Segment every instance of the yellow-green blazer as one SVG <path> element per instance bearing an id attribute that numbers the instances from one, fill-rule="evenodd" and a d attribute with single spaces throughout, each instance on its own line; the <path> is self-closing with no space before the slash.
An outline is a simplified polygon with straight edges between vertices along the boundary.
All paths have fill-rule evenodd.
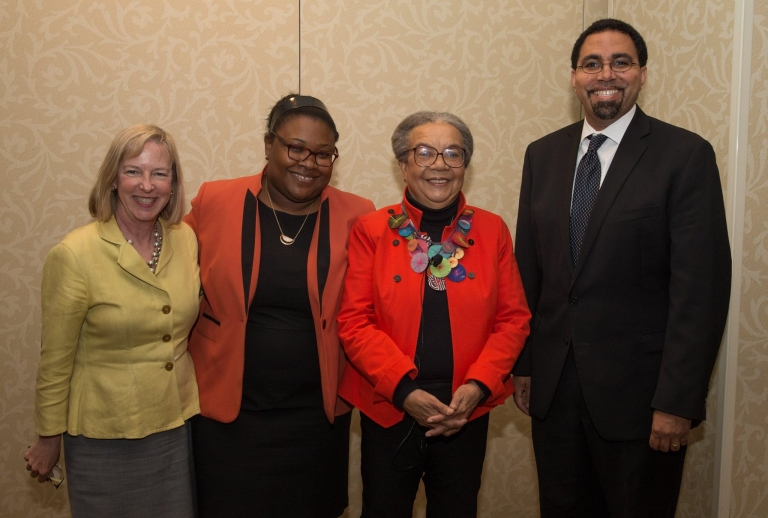
<path id="1" fill-rule="evenodd" d="M 187 337 L 198 313 L 200 287 L 196 236 L 186 224 L 170 227 L 161 219 L 164 239 L 155 275 L 151 271 L 135 249 L 126 241 L 113 218 L 107 222 L 95 222 L 73 231 L 49 252 L 44 266 L 42 286 L 42 344 L 36 394 L 36 432 L 43 436 L 65 433 L 96 438 L 141 438 L 153 433 L 178 427 L 200 410 L 193 362 L 187 350 Z"/>

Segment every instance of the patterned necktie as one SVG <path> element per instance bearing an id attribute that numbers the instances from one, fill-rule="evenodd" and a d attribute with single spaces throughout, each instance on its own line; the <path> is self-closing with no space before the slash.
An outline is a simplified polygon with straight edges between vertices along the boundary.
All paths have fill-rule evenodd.
<path id="1" fill-rule="evenodd" d="M 601 169 L 600 163 L 597 153 L 598 149 L 608 137 L 602 134 L 594 134 L 589 136 L 590 142 L 587 152 L 582 158 L 577 169 L 574 187 L 570 220 L 570 231 L 571 253 L 574 266 L 578 259 L 582 242 L 593 205 L 600 187 Z"/>

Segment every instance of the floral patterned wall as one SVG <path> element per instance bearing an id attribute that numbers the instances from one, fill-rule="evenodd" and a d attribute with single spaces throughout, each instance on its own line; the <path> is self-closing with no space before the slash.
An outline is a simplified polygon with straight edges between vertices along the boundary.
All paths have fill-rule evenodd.
<path id="1" fill-rule="evenodd" d="M 272 103 L 287 92 L 299 90 L 325 100 L 341 132 L 333 185 L 369 197 L 379 206 L 396 201 L 403 187 L 388 143 L 393 128 L 405 115 L 420 109 L 450 110 L 465 119 L 473 131 L 477 146 L 464 189 L 472 203 L 497 212 L 514 227 L 524 148 L 529 142 L 579 118 L 579 106 L 569 87 L 569 49 L 585 23 L 611 13 L 632 23 L 650 40 L 649 80 L 640 102 L 647 113 L 699 132 L 714 144 L 724 176 L 727 154 L 732 6 L 719 0 L 693 4 L 679 0 L 650 2 L 482 0 L 306 0 L 300 3 L 271 0 L 134 1 L 104 0 L 0 0 L 0 170 L 2 174 L 0 214 L 0 443 L 0 515 L 6 517 L 69 516 L 65 485 L 59 490 L 32 481 L 23 469 L 22 453 L 34 436 L 32 400 L 40 337 L 39 285 L 41 268 L 47 251 L 71 229 L 88 222 L 86 199 L 97 168 L 113 136 L 120 129 L 135 122 L 155 122 L 170 131 L 178 141 L 190 199 L 202 181 L 253 174 L 262 167 L 264 120 Z M 511 402 L 493 412 L 480 503 L 480 517 L 537 517 L 537 491 L 529 424 Z M 713 387 L 709 422 L 699 429 L 690 451 L 679 516 L 710 515 L 717 387 Z M 753 237 L 745 242 L 754 271 L 765 270 L 763 218 L 757 212 L 765 199 L 765 160 L 754 154 Z M 768 464 L 764 437 L 754 431 L 741 475 L 747 482 Z M 353 432 L 349 508 L 345 516 L 360 516 L 359 432 Z M 751 406 L 741 414 L 745 429 L 765 422 L 766 407 L 761 395 L 759 375 L 752 371 Z M 743 347 L 759 352 L 756 344 L 765 343 L 764 306 L 751 317 L 749 304 L 743 304 L 742 324 L 756 333 Z M 767 85 L 755 66 L 755 103 L 765 112 Z M 742 483 L 743 500 L 765 502 L 760 483 Z M 423 495 L 414 516 L 425 516 Z M 765 12 L 759 26 L 765 42 Z M 758 281 L 751 298 L 758 300 Z M 755 464 L 750 454 L 762 452 Z"/>
<path id="2" fill-rule="evenodd" d="M 739 321 L 738 366 L 738 378 L 735 414 L 735 434 L 731 507 L 731 516 L 757 518 L 768 516 L 768 200 L 768 2 L 754 2 L 751 97 L 749 117 L 749 141 L 747 163 L 741 310 Z"/>

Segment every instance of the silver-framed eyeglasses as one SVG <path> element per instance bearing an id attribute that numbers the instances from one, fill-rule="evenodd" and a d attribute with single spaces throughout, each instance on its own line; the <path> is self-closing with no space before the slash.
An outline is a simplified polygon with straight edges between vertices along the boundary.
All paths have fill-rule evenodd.
<path id="1" fill-rule="evenodd" d="M 270 133 L 285 147 L 286 147 L 289 158 L 295 161 L 300 162 L 305 160 L 311 156 L 314 156 L 314 160 L 317 166 L 326 167 L 331 166 L 339 156 L 338 152 L 328 153 L 330 152 L 317 151 L 313 151 L 305 147 L 289 144 L 274 131 Z"/>
<path id="2" fill-rule="evenodd" d="M 457 168 L 463 166 L 465 162 L 465 149 L 458 147 L 450 147 L 441 152 L 430 146 L 424 145 L 420 145 L 408 151 L 413 151 L 414 155 L 414 162 L 421 167 L 428 167 L 432 165 L 436 162 L 438 156 L 442 156 L 444 163 L 452 168 Z"/>
<path id="3" fill-rule="evenodd" d="M 619 58 L 613 60 L 608 63 L 604 63 L 598 60 L 588 60 L 576 68 L 581 68 L 585 73 L 592 74 L 596 74 L 600 72 L 606 64 L 609 65 L 611 70 L 615 72 L 621 73 L 629 71 L 633 66 L 639 64 L 634 62 L 629 59 L 623 58 Z"/>

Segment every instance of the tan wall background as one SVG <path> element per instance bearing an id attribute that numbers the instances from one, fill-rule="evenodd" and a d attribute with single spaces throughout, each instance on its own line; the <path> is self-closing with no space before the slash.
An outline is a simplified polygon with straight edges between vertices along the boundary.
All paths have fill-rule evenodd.
<path id="1" fill-rule="evenodd" d="M 402 185 L 388 144 L 392 130 L 404 116 L 418 109 L 450 110 L 465 119 L 475 135 L 476 152 L 464 189 L 472 203 L 494 210 L 514 227 L 524 148 L 529 142 L 579 118 L 578 104 L 569 87 L 570 47 L 586 22 L 611 14 L 635 24 L 650 44 L 649 79 L 640 101 L 646 112 L 702 134 L 715 145 L 723 176 L 726 172 L 733 6 L 725 0 L 615 1 L 440 0 L 408 1 L 306 0 L 299 5 L 275 0 L 177 1 L 156 2 L 0 0 L 0 317 L 0 517 L 69 516 L 65 489 L 34 483 L 23 470 L 22 453 L 33 438 L 33 391 L 40 335 L 39 284 L 45 253 L 70 230 L 88 221 L 86 198 L 98 166 L 115 132 L 132 123 L 153 121 L 171 132 L 179 145 L 190 199 L 202 181 L 253 174 L 263 166 L 264 117 L 276 99 L 299 88 L 326 101 L 342 134 L 333 185 L 371 198 L 379 206 L 397 200 Z M 740 343 L 745 396 L 739 395 L 739 449 L 733 516 L 762 516 L 768 504 L 764 471 L 768 469 L 766 381 L 760 370 L 766 356 L 766 298 L 762 287 L 768 268 L 766 244 L 766 131 L 768 87 L 765 71 L 768 26 L 765 7 L 755 19 L 756 46 L 753 88 L 755 131 L 751 161 L 746 280 L 741 319 L 745 339 Z M 511 402 L 493 412 L 480 505 L 480 517 L 539 516 L 529 425 Z M 708 423 L 697 430 L 690 450 L 678 516 L 694 517 L 711 515 L 715 441 L 717 386 L 712 387 Z M 353 433 L 349 517 L 360 515 L 359 433 Z M 422 497 L 414 516 L 425 515 Z"/>
<path id="2" fill-rule="evenodd" d="M 735 431 L 733 470 L 733 488 L 730 509 L 732 516 L 756 518 L 768 516 L 768 200 L 768 1 L 754 3 L 752 65 L 748 160 L 746 175 L 746 188 L 741 309 L 739 317 L 738 366 L 738 382 L 736 386 Z"/>

